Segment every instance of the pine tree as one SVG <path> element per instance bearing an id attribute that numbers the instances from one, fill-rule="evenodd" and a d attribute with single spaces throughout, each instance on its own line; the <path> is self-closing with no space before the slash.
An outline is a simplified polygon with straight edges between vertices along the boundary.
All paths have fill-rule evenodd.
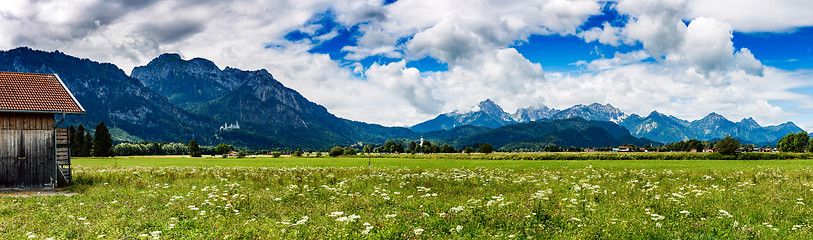
<path id="1" fill-rule="evenodd" d="M 80 157 L 84 153 L 85 141 L 85 130 L 84 125 L 80 124 L 75 132 L 71 142 L 71 156 L 74 157 Z"/>
<path id="2" fill-rule="evenodd" d="M 82 148 L 82 152 L 80 155 L 80 156 L 85 157 L 91 156 L 93 143 L 93 137 L 90 133 L 89 131 L 85 133 L 85 139 L 84 144 Z"/>
<path id="3" fill-rule="evenodd" d="M 73 143 L 75 139 L 75 135 L 76 131 L 72 124 L 70 125 L 68 129 L 68 133 L 69 143 L 71 144 Z"/>
<path id="4" fill-rule="evenodd" d="M 104 122 L 100 122 L 96 127 L 96 132 L 95 130 L 94 137 L 95 141 L 93 141 L 93 155 L 97 157 L 107 157 L 111 156 L 110 150 L 112 147 L 112 138 L 107 127 L 105 126 Z"/>

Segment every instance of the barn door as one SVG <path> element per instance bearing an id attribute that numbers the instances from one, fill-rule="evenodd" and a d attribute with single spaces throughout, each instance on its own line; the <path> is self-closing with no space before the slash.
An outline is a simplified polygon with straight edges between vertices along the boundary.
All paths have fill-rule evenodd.
<path id="1" fill-rule="evenodd" d="M 8 188 L 17 187 L 20 181 L 20 167 L 18 158 L 20 155 L 20 148 L 18 147 L 21 140 L 20 138 L 22 134 L 20 130 L 0 130 L 0 156 L 0 188 Z"/>

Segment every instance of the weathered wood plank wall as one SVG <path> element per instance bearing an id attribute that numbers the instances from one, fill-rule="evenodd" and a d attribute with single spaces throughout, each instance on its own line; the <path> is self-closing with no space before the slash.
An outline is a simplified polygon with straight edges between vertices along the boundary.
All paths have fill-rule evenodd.
<path id="1" fill-rule="evenodd" d="M 56 169 L 55 159 L 54 119 L 53 114 L 11 113 L 0 113 L 0 188 L 43 188 L 54 181 Z"/>

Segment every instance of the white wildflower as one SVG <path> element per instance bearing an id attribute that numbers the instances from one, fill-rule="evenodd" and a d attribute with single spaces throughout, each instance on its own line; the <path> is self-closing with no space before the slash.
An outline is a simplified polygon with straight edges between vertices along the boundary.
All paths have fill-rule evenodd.
<path id="1" fill-rule="evenodd" d="M 361 234 L 366 235 L 364 234 L 369 234 L 369 232 L 375 227 L 370 225 L 372 224 L 370 224 L 366 222 L 362 225 L 365 226 L 365 230 L 364 231 L 363 230 Z"/>
<path id="2" fill-rule="evenodd" d="M 424 231 L 423 229 L 419 228 L 415 229 L 412 231 L 416 234 L 414 235 L 421 235 Z"/>
<path id="3" fill-rule="evenodd" d="M 731 214 L 724 210 L 718 210 L 720 213 L 722 215 L 729 218 L 734 217 Z"/>

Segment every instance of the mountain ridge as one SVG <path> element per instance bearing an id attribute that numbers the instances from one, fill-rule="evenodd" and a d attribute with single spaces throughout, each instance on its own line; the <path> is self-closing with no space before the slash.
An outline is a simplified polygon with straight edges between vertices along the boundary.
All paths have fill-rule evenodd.
<path id="1" fill-rule="evenodd" d="M 498 118 L 508 113 L 474 111 L 465 113 L 449 114 L 441 114 L 433 120 L 440 119 L 445 122 L 462 123 L 495 128 L 513 123 L 521 123 L 535 121 L 563 119 L 574 117 L 580 117 L 589 120 L 607 121 L 616 123 L 626 128 L 635 137 L 645 138 L 665 143 L 692 139 L 709 140 L 731 135 L 752 142 L 762 143 L 769 142 L 775 142 L 789 132 L 798 132 L 802 129 L 790 122 L 772 126 L 761 126 L 751 116 L 736 123 L 713 111 L 703 118 L 691 122 L 655 111 L 644 117 L 634 114 L 628 115 L 609 104 L 592 103 L 588 105 L 579 104 L 562 110 L 550 108 L 544 105 L 521 108 L 511 115 L 513 121 L 491 122 L 487 124 L 479 124 L 485 121 L 464 121 L 455 117 L 464 115 L 468 118 L 476 114 L 486 114 L 487 116 L 477 116 L 481 119 Z M 423 132 L 440 130 L 437 124 L 428 124 L 431 120 L 414 125 L 411 129 L 418 132 Z M 488 99 L 480 103 L 495 104 L 492 100 Z M 445 124 L 442 129 L 450 129 Z M 491 109 L 502 109 L 493 107 Z"/>
<path id="2" fill-rule="evenodd" d="M 348 145 L 360 142 L 381 142 L 391 138 L 415 138 L 420 135 L 405 128 L 387 127 L 339 118 L 329 112 L 322 106 L 307 100 L 294 90 L 286 87 L 274 79 L 266 70 L 246 71 L 228 67 L 221 70 L 211 61 L 201 58 L 184 60 L 177 54 L 162 54 L 143 66 L 135 67 L 130 77 L 113 64 L 96 62 L 85 58 L 80 59 L 57 51 L 47 52 L 24 47 L 0 52 L 0 71 L 43 73 L 57 73 L 86 110 L 86 115 L 69 117 L 61 126 L 84 124 L 89 129 L 103 121 L 110 129 L 115 141 L 120 142 L 162 141 L 183 142 L 195 139 L 201 144 L 213 145 L 225 143 L 246 147 L 266 149 L 281 148 L 312 148 L 323 149 L 338 145 Z M 241 129 L 219 130 L 223 122 L 240 121 Z M 185 95 L 173 97 L 176 92 Z M 242 109 L 235 109 L 238 104 Z"/>

